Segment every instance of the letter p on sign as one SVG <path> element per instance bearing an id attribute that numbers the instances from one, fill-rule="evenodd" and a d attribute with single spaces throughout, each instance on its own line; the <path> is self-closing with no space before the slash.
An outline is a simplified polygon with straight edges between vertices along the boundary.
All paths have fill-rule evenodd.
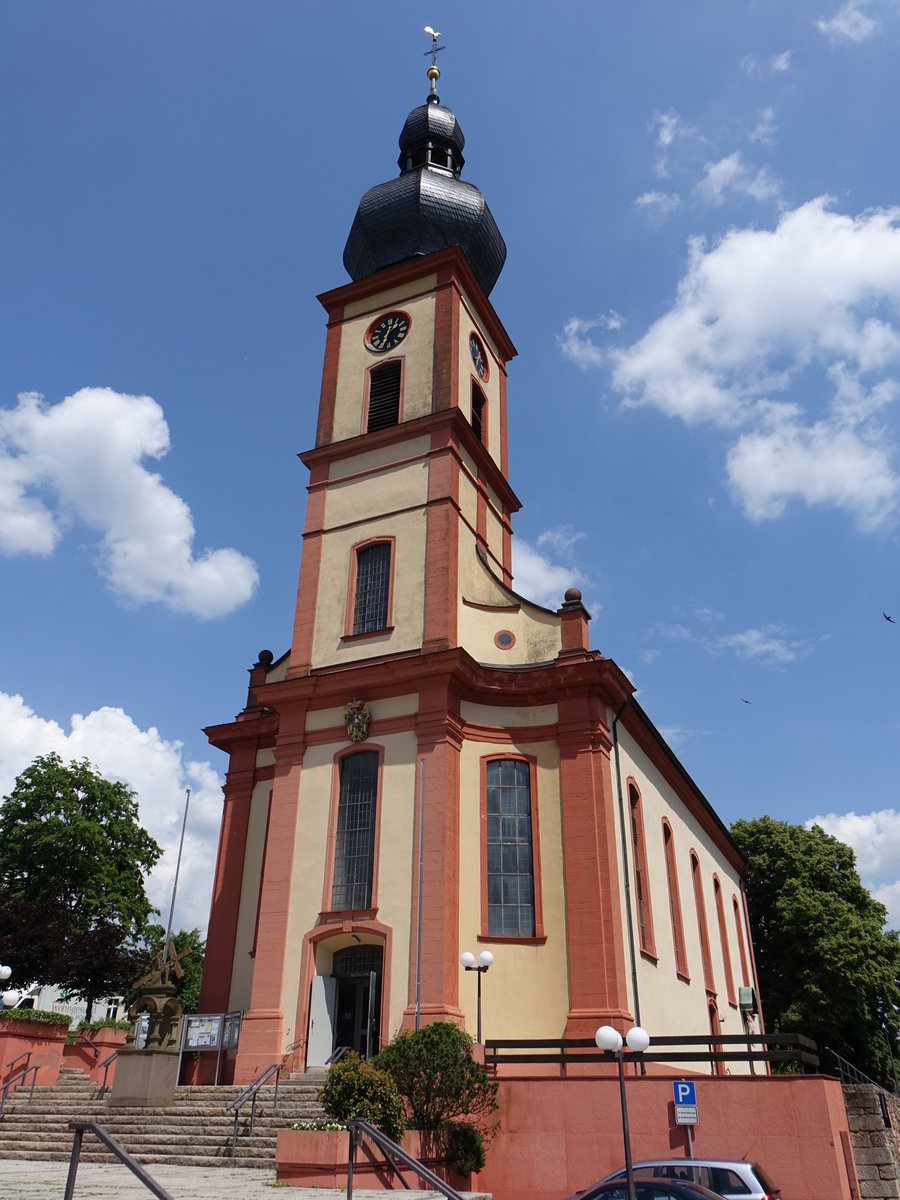
<path id="1" fill-rule="evenodd" d="M 695 1083 L 692 1081 L 673 1081 L 674 1101 L 676 1105 L 684 1105 L 682 1104 L 696 1105 Z"/>

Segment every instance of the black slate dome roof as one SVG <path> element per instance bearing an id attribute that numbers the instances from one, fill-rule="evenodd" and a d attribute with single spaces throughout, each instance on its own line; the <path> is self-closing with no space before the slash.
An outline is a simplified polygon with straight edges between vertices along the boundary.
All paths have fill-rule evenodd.
<path id="1" fill-rule="evenodd" d="M 354 282 L 392 265 L 459 244 L 485 293 L 489 295 L 505 263 L 506 246 L 480 189 L 460 179 L 465 138 L 452 110 L 440 104 L 438 97 L 432 93 L 427 103 L 410 111 L 400 136 L 399 177 L 369 189 L 362 197 L 344 250 L 343 263 Z"/>

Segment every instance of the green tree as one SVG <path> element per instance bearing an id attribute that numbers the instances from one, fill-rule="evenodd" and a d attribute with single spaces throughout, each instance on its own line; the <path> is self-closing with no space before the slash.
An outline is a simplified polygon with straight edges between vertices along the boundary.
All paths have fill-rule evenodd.
<path id="1" fill-rule="evenodd" d="M 4 947 L 4 953 L 17 967 L 17 976 L 29 976 L 37 983 L 66 985 L 87 1000 L 89 1020 L 93 1001 L 108 990 L 122 991 L 131 981 L 136 956 L 153 910 L 144 890 L 144 876 L 160 858 L 161 848 L 139 824 L 136 794 L 124 783 L 105 780 L 86 760 L 65 765 L 57 754 L 38 757 L 17 779 L 13 789 L 0 806 L 0 926 L 20 925 L 26 914 L 35 910 L 43 914 L 45 933 L 25 955 L 15 946 Z"/>
<path id="2" fill-rule="evenodd" d="M 194 1013 L 198 1012 L 200 988 L 205 951 L 205 942 L 197 928 L 188 931 L 183 929 L 177 932 L 173 932 L 170 939 L 179 955 L 187 948 L 191 952 L 179 961 L 184 975 L 176 981 L 176 996 L 182 1004 L 183 1012 Z M 165 928 L 159 924 L 151 924 L 145 938 L 144 970 L 149 969 L 150 961 L 165 937 Z M 126 1004 L 131 1002 L 126 994 Z M 141 972 L 135 973 L 135 980 Z"/>
<path id="3" fill-rule="evenodd" d="M 492 1117 L 497 1108 L 497 1084 L 489 1078 L 485 1066 L 472 1058 L 472 1038 L 452 1022 L 438 1022 L 414 1031 L 400 1032 L 374 1060 L 376 1066 L 391 1075 L 408 1108 L 411 1126 L 423 1130 L 443 1130 L 457 1118 L 466 1118 L 482 1126 L 489 1136 L 493 1131 Z"/>
<path id="4" fill-rule="evenodd" d="M 884 930 L 888 911 L 869 894 L 858 877 L 853 850 L 816 825 L 809 829 L 767 817 L 734 822 L 731 833 L 748 862 L 746 889 L 763 1007 L 769 1032 L 802 1032 L 817 1042 L 821 1057 L 827 1045 L 875 1078 L 890 1080 L 888 1054 L 881 1025 L 900 1001 L 900 940 L 896 931 Z"/>

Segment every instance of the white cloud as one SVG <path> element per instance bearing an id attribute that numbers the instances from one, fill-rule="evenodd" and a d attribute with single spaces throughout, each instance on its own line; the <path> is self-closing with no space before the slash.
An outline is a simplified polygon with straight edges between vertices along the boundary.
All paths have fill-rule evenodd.
<path id="1" fill-rule="evenodd" d="M 793 62 L 794 50 L 788 50 L 763 59 L 748 54 L 742 58 L 740 64 L 742 72 L 750 79 L 767 79 L 773 75 L 786 72 L 791 69 Z"/>
<path id="2" fill-rule="evenodd" d="M 773 143 L 777 129 L 774 108 L 768 107 L 761 111 L 756 125 L 748 133 L 748 139 L 760 145 L 769 146 Z"/>
<path id="3" fill-rule="evenodd" d="M 259 579 L 252 560 L 230 548 L 193 553 L 194 523 L 187 504 L 141 464 L 144 458 L 161 459 L 169 449 L 169 430 L 160 407 L 152 398 L 131 396 L 105 388 L 83 388 L 56 405 L 49 405 L 36 393 L 22 393 L 14 410 L 0 410 L 0 552 L 10 555 L 25 553 L 49 555 L 67 530 L 76 522 L 100 532 L 99 567 L 114 592 L 127 603 L 159 602 L 174 610 L 209 619 L 229 613 L 250 599 Z"/>
<path id="4" fill-rule="evenodd" d="M 608 365 L 625 405 L 649 405 L 688 423 L 708 422 L 733 435 L 725 466 L 733 495 L 754 521 L 780 516 L 789 500 L 839 508 L 851 514 L 862 528 L 871 529 L 893 518 L 900 507 L 900 486 L 887 417 L 897 391 L 895 376 L 900 364 L 900 208 L 869 211 L 855 217 L 833 211 L 829 198 L 820 197 L 782 215 L 775 229 L 731 229 L 713 246 L 696 237 L 689 242 L 688 262 L 674 304 L 635 344 L 602 352 L 579 330 L 582 367 Z"/>
<path id="5" fill-rule="evenodd" d="M 602 314 L 591 320 L 572 317 L 565 324 L 562 334 L 556 336 L 563 355 L 583 370 L 602 365 L 606 360 L 606 352 L 595 343 L 589 335 L 592 330 L 615 331 L 622 327 L 623 321 L 619 314 L 612 310 L 607 314 Z"/>
<path id="6" fill-rule="evenodd" d="M 807 827 L 817 824 L 854 850 L 860 875 L 865 885 L 889 911 L 889 926 L 900 929 L 900 881 L 897 877 L 900 870 L 900 813 L 891 808 L 865 813 L 850 812 L 843 814 L 830 813 L 813 817 L 806 822 Z"/>
<path id="7" fill-rule="evenodd" d="M 737 632 L 720 636 L 707 640 L 707 648 L 712 651 L 731 650 L 742 660 L 755 660 L 765 663 L 789 663 L 808 652 L 808 644 L 800 640 L 791 638 L 785 629 L 778 625 L 767 625 L 760 628 L 750 628 Z"/>
<path id="8" fill-rule="evenodd" d="M 184 761 L 181 743 L 164 739 L 154 727 L 142 731 L 121 708 L 104 707 L 85 715 L 73 714 L 68 732 L 57 722 L 39 717 L 20 696 L 0 692 L 0 796 L 8 795 L 17 777 L 36 756 L 56 752 L 67 762 L 87 758 L 104 777 L 123 780 L 137 792 L 140 822 L 164 849 L 164 854 L 147 880 L 147 892 L 152 904 L 160 910 L 163 925 L 168 918 L 178 847 L 183 820 L 186 786 L 191 788 L 190 808 L 175 910 L 174 927 L 206 929 L 208 917 L 222 805 L 221 780 L 209 762 Z"/>
<path id="9" fill-rule="evenodd" d="M 655 218 L 662 219 L 680 206 L 681 201 L 678 194 L 658 191 L 648 191 L 637 197 L 634 202 L 635 206 L 644 210 Z"/>
<path id="10" fill-rule="evenodd" d="M 744 195 L 761 202 L 775 198 L 779 194 L 780 185 L 764 166 L 755 172 L 745 164 L 740 152 L 736 152 L 716 162 L 705 164 L 703 177 L 695 186 L 695 192 L 706 202 L 718 207 L 725 203 L 729 194 Z"/>
<path id="11" fill-rule="evenodd" d="M 844 42 L 861 43 L 874 34 L 878 26 L 876 21 L 864 11 L 868 6 L 867 0 L 848 0 L 832 18 L 819 18 L 816 22 L 817 28 L 828 37 L 833 44 Z"/>
<path id="12" fill-rule="evenodd" d="M 660 726 L 659 731 L 665 740 L 674 750 L 683 746 L 690 740 L 699 736 L 705 736 L 707 731 L 702 729 L 676 726 Z"/>
<path id="13" fill-rule="evenodd" d="M 590 582 L 583 572 L 564 562 L 554 561 L 555 558 L 569 559 L 571 548 L 583 535 L 576 533 L 569 526 L 556 530 L 549 530 L 540 534 L 535 546 L 517 536 L 513 541 L 513 585 L 517 593 L 539 605 L 555 610 L 561 607 L 567 589 L 574 586 L 583 588 Z"/>
<path id="14" fill-rule="evenodd" d="M 657 111 L 648 124 L 648 130 L 656 135 L 655 143 L 659 152 L 656 163 L 656 173 L 661 178 L 665 178 L 668 174 L 668 160 L 667 151 L 677 139 L 682 139 L 694 136 L 696 131 L 692 127 L 685 124 L 680 115 L 671 107 L 666 113 Z"/>

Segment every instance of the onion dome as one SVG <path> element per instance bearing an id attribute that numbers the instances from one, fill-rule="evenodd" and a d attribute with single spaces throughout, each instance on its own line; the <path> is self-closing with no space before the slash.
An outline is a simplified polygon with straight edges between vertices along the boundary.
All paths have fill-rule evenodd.
<path id="1" fill-rule="evenodd" d="M 461 180 L 465 138 L 452 110 L 442 105 L 434 89 L 425 104 L 410 111 L 400 136 L 399 177 L 371 188 L 362 197 L 344 250 L 343 263 L 354 282 L 399 263 L 455 245 L 461 248 L 485 293 L 489 294 L 501 273 L 506 257 L 506 245 L 480 189 Z"/>

